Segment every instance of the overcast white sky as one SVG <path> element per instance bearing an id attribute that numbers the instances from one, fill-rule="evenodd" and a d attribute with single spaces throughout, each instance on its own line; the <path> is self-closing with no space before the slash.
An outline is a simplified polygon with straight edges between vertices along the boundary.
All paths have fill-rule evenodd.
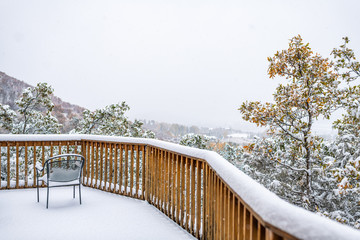
<path id="1" fill-rule="evenodd" d="M 134 118 L 213 127 L 231 127 L 244 130 L 253 129 L 243 122 L 237 109 L 244 100 L 271 101 L 273 93 L 278 82 L 267 78 L 267 57 L 272 55 L 278 50 L 286 49 L 290 38 L 298 34 L 317 52 L 325 56 L 329 56 L 330 51 L 341 44 L 343 35 L 350 37 L 350 45 L 360 58 L 360 1 L 302 0 L 255 1 L 197 0 L 157 1 L 153 0 L 139 1 L 104 0 L 100 1 L 80 0 L 59 1 L 37 0 L 0 0 L 0 71 L 33 85 L 39 82 L 48 82 L 55 90 L 55 94 L 64 100 L 93 110 L 117 102 L 125 101 L 131 106 L 130 117 Z M 318 127 L 324 131 L 328 126 L 324 124 Z"/>

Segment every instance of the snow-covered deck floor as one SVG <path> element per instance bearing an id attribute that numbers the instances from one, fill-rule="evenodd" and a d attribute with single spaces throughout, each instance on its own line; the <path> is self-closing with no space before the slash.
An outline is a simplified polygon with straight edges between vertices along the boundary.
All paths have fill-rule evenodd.
<path id="1" fill-rule="evenodd" d="M 115 239 L 124 239 L 128 240 L 135 239 L 195 239 L 170 219 L 165 216 L 156 208 L 144 201 L 129 198 L 122 196 L 85 187 L 82 187 L 82 205 L 79 204 L 78 195 L 74 200 L 72 197 L 72 187 L 66 187 L 62 188 L 54 188 L 50 189 L 49 209 L 46 209 L 46 189 L 41 189 L 40 194 L 40 202 L 36 203 L 36 189 L 0 190 L 0 239 L 62 239 L 102 239 L 106 240 Z"/>

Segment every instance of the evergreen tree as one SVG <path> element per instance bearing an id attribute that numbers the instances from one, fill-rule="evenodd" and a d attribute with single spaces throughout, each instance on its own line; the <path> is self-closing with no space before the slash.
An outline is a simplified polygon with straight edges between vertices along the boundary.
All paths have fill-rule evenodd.
<path id="1" fill-rule="evenodd" d="M 153 138 L 155 137 L 153 132 L 142 129 L 143 122 L 136 120 L 132 123 L 125 114 L 131 108 L 124 102 L 121 103 L 113 104 L 107 106 L 102 109 L 98 109 L 94 111 L 85 110 L 83 114 L 83 118 L 78 124 L 78 126 L 75 131 L 77 133 L 89 134 L 102 135 L 114 136 L 137 137 Z"/>
<path id="2" fill-rule="evenodd" d="M 183 136 L 180 140 L 179 144 L 191 147 L 202 149 L 207 149 L 207 143 L 209 142 L 209 138 L 203 135 L 196 134 L 192 133 L 191 133 Z"/>
<path id="3" fill-rule="evenodd" d="M 60 133 L 60 125 L 57 120 L 52 114 L 52 112 L 54 105 L 51 100 L 51 96 L 53 92 L 53 89 L 45 83 L 38 83 L 36 87 L 30 87 L 24 90 L 21 96 L 16 102 L 18 108 L 16 112 L 12 110 L 7 106 L 0 105 L 0 126 L 2 130 L 14 134 L 43 134 Z"/>

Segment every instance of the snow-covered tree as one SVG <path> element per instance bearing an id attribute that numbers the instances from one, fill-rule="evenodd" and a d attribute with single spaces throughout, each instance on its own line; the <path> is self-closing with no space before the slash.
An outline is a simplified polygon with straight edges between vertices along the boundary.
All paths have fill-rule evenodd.
<path id="1" fill-rule="evenodd" d="M 11 108 L 7 105 L 4 105 L 0 104 L 0 132 L 10 132 L 13 128 L 13 124 L 16 116 L 16 112 L 10 109 Z"/>
<path id="2" fill-rule="evenodd" d="M 275 165 L 280 174 L 275 179 L 288 186 L 288 194 L 293 202 L 302 203 L 303 207 L 315 210 L 319 205 L 315 192 L 318 187 L 320 179 L 324 177 L 323 168 L 323 160 L 319 154 L 321 150 L 322 139 L 312 134 L 314 121 L 320 117 L 329 118 L 332 110 L 335 106 L 335 100 L 332 98 L 336 93 L 339 82 L 331 62 L 312 51 L 308 44 L 304 44 L 300 36 L 296 36 L 290 40 L 288 49 L 276 53 L 272 58 L 268 58 L 270 64 L 268 72 L 271 79 L 277 76 L 284 77 L 288 83 L 279 85 L 274 94 L 274 103 L 246 102 L 239 108 L 244 119 L 260 126 L 268 126 L 268 134 L 274 138 L 248 149 L 253 149 L 260 153 L 265 164 Z"/>
<path id="3" fill-rule="evenodd" d="M 51 96 L 54 90 L 46 83 L 38 83 L 36 87 L 30 87 L 24 90 L 21 96 L 16 102 L 17 108 L 16 112 L 12 110 L 7 106 L 0 105 L 0 127 L 5 130 L 13 134 L 41 134 L 60 133 L 60 125 L 55 117 L 51 114 L 54 106 L 51 100 Z"/>
<path id="4" fill-rule="evenodd" d="M 236 144 L 228 143 L 224 143 L 222 147 L 219 149 L 212 149 L 215 150 L 217 152 L 224 158 L 230 162 L 236 165 L 238 164 L 241 159 L 241 152 L 242 148 Z"/>
<path id="5" fill-rule="evenodd" d="M 182 145 L 202 149 L 207 149 L 207 143 L 209 142 L 209 138 L 206 136 L 198 134 L 191 133 L 185 135 L 181 138 L 179 143 Z"/>
<path id="6" fill-rule="evenodd" d="M 101 135 L 115 136 L 138 137 L 154 138 L 154 133 L 151 131 L 147 131 L 142 128 L 143 122 L 136 120 L 132 123 L 125 114 L 130 108 L 125 102 L 121 102 L 123 103 L 112 104 L 100 109 L 94 111 L 86 110 L 83 113 L 83 119 L 79 122 L 75 132 L 79 133 Z"/>
<path id="7" fill-rule="evenodd" d="M 344 87 L 340 90 L 338 95 L 333 97 L 338 100 L 338 104 L 345 112 L 341 118 L 334 122 L 333 127 L 338 131 L 338 135 L 335 141 L 331 146 L 332 160 L 330 167 L 334 177 L 337 183 L 335 191 L 338 197 L 341 211 L 340 210 L 335 218 L 340 221 L 348 223 L 360 229 L 360 139 L 360 84 L 356 82 L 360 77 L 360 63 L 356 60 L 355 55 L 353 50 L 348 48 L 349 39 L 345 36 L 343 45 L 339 48 L 332 51 L 332 55 L 334 56 L 336 69 L 341 77 L 343 82 Z"/>

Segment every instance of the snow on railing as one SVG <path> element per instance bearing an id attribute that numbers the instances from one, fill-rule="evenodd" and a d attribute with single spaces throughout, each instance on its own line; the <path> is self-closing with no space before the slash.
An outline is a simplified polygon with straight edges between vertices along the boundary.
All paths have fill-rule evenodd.
<path id="1" fill-rule="evenodd" d="M 200 239 L 360 239 L 360 232 L 290 204 L 281 199 L 250 178 L 215 152 L 197 149 L 153 139 L 131 138 L 88 135 L 0 135 L 0 155 L 1 183 L 0 188 L 5 189 L 11 188 L 34 187 L 34 159 L 39 162 L 43 162 L 47 157 L 62 153 L 82 153 L 86 158 L 83 176 L 83 184 L 87 186 L 148 201 L 196 237 Z"/>

